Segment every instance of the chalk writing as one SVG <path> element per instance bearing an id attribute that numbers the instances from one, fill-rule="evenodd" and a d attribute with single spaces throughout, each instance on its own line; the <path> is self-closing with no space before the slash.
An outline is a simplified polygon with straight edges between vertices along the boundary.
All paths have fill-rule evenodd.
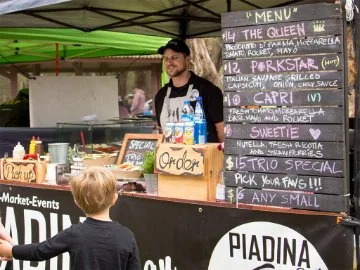
<path id="1" fill-rule="evenodd" d="M 321 37 L 317 40 L 309 41 L 305 40 L 301 41 L 301 39 L 292 40 L 292 38 L 307 37 L 312 38 L 315 36 L 337 35 L 341 34 L 341 23 L 335 19 L 328 19 L 330 20 L 314 21 L 305 21 L 301 22 L 285 23 L 266 25 L 260 25 L 248 27 L 232 28 L 227 28 L 222 30 L 222 36 L 224 43 L 244 42 L 247 41 L 270 40 L 269 46 L 264 45 L 260 45 L 259 49 L 269 48 L 277 44 L 287 44 L 291 47 L 304 44 L 313 45 L 334 45 L 334 42 L 340 42 L 340 40 L 334 37 L 330 37 L 331 41 L 326 37 Z M 274 39 L 278 39 L 278 41 L 270 41 Z M 279 40 L 281 38 L 284 40 Z M 261 44 L 266 44 L 266 42 Z M 247 48 L 249 48 L 246 44 Z"/>
<path id="2" fill-rule="evenodd" d="M 325 141 L 344 141 L 344 132 L 343 125 L 325 125 L 299 124 L 254 124 L 250 125 L 236 124 L 225 124 L 225 138 L 231 138 L 246 139 L 285 140 L 308 141 L 314 140 Z"/>
<path id="3" fill-rule="evenodd" d="M 224 108 L 224 118 L 226 122 L 247 123 L 342 123 L 343 119 L 343 108 L 335 107 L 281 107 L 277 108 Z"/>
<path id="4" fill-rule="evenodd" d="M 224 150 L 225 154 L 244 155 L 270 156 L 289 157 L 318 158 L 343 159 L 344 157 L 343 144 L 338 142 L 324 142 L 292 141 L 276 141 L 254 140 L 244 140 L 226 139 Z"/>
<path id="5" fill-rule="evenodd" d="M 225 191 L 226 193 L 226 200 L 233 203 L 247 203 L 259 205 L 284 207 L 289 208 L 296 208 L 313 210 L 335 212 L 342 212 L 346 211 L 346 204 L 344 196 L 317 194 L 312 194 L 278 191 L 247 189 L 241 189 L 236 192 L 236 189 L 228 187 Z"/>
<path id="6" fill-rule="evenodd" d="M 239 170 L 256 172 L 260 172 L 279 173 L 283 172 L 295 174 L 314 175 L 319 175 L 339 177 L 344 177 L 344 160 L 328 160 L 306 159 L 284 158 L 247 156 L 225 155 L 225 167 L 229 170 Z M 228 166 L 230 162 L 232 162 L 232 166 Z"/>
<path id="7" fill-rule="evenodd" d="M 225 60 L 223 64 L 224 72 L 225 75 L 236 74 L 236 73 L 245 74 L 273 73 L 297 72 L 306 71 L 336 70 L 342 70 L 342 61 L 338 55 L 327 54 L 329 55 L 323 55 L 297 56 L 293 57 L 271 58 L 250 59 L 238 60 Z"/>
<path id="8" fill-rule="evenodd" d="M 240 187 L 260 189 L 292 190 L 297 191 L 321 193 L 334 194 L 343 194 L 344 190 L 343 178 L 340 178 L 317 176 L 291 175 L 279 174 L 255 173 L 227 171 L 224 174 L 225 185 L 232 187 Z"/>
<path id="9" fill-rule="evenodd" d="M 279 105 L 283 106 L 316 105 L 342 105 L 343 101 L 343 91 L 336 90 L 300 91 L 280 91 L 258 92 L 226 92 L 224 95 L 224 107 L 243 106 L 255 105 L 260 106 L 274 106 Z"/>
<path id="10" fill-rule="evenodd" d="M 240 74 L 232 76 L 224 76 L 224 84 L 225 90 L 229 90 L 233 91 L 238 90 L 274 90 L 283 89 L 287 91 L 296 89 L 311 89 L 309 90 L 327 88 L 339 88 L 342 84 L 341 72 L 331 71 L 318 73 L 314 72 L 310 73 L 291 73 L 281 74 L 283 73 L 275 74 Z"/>
<path id="11" fill-rule="evenodd" d="M 296 21 L 321 20 L 332 18 L 341 18 L 341 7 L 337 4 L 320 3 L 318 4 L 308 5 L 304 5 L 289 7 L 284 8 L 288 10 L 279 10 L 278 8 L 262 10 L 246 11 L 223 13 L 221 17 L 222 28 L 240 26 L 246 26 L 262 24 L 287 22 Z"/>

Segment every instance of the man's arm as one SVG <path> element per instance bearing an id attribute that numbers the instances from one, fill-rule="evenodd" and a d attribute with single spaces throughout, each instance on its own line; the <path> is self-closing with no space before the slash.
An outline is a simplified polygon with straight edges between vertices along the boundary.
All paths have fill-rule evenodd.
<path id="1" fill-rule="evenodd" d="M 220 143 L 224 141 L 224 122 L 220 122 L 215 124 L 217 132 L 218 138 Z"/>

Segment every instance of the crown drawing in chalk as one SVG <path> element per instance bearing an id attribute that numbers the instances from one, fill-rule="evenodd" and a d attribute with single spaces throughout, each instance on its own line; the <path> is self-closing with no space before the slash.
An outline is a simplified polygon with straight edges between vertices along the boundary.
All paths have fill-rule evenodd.
<path id="1" fill-rule="evenodd" d="M 313 31 L 316 32 L 324 32 L 325 30 L 325 22 L 323 21 L 315 21 L 313 24 Z"/>

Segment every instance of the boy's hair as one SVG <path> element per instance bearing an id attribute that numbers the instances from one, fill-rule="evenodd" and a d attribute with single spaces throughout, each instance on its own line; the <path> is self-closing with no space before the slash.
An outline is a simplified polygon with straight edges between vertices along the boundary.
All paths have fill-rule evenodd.
<path id="1" fill-rule="evenodd" d="M 116 192 L 116 180 L 114 175 L 112 172 L 101 167 L 92 167 L 85 170 L 81 173 L 71 178 L 70 185 L 72 194 L 75 201 L 80 208 L 87 214 L 92 214 L 97 213 L 111 206 L 114 195 Z"/>

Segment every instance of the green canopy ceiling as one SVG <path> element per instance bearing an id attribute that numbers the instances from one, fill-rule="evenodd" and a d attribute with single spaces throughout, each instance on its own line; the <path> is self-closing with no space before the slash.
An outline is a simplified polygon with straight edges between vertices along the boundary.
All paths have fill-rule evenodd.
<path id="1" fill-rule="evenodd" d="M 158 48 L 167 42 L 169 38 L 158 37 L 133 34 L 104 31 L 85 32 L 74 29 L 49 29 L 27 28 L 0 28 L 0 64 L 48 61 L 56 59 L 56 44 L 58 44 L 58 59 L 67 60 L 67 59 L 90 58 L 121 55 L 141 55 L 156 54 Z"/>

